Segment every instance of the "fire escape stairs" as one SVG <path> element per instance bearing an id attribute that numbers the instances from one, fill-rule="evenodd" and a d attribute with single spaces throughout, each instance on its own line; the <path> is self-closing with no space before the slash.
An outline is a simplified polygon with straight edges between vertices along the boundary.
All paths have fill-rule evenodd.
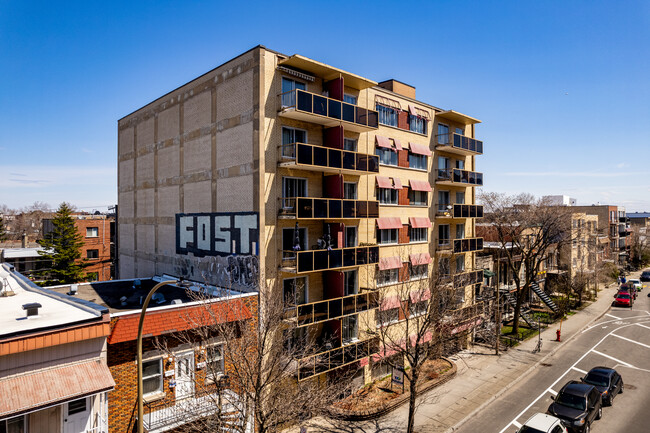
<path id="1" fill-rule="evenodd" d="M 538 329 L 538 324 L 530 313 L 530 309 L 522 305 L 520 312 L 520 317 L 533 329 Z M 506 300 L 509 304 L 515 308 L 517 303 L 516 296 L 511 292 L 507 291 L 503 293 Z"/>
<path id="2" fill-rule="evenodd" d="M 540 288 L 538 282 L 532 282 L 530 287 L 539 298 L 554 312 L 557 313 L 559 312 L 559 308 L 547 294 Z"/>

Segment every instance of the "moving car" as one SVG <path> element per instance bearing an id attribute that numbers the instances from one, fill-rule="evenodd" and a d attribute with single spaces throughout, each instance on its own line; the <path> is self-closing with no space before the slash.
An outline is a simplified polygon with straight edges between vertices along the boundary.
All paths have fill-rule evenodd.
<path id="1" fill-rule="evenodd" d="M 581 378 L 581 382 L 595 386 L 601 394 L 603 404 L 610 406 L 612 405 L 614 397 L 623 392 L 624 386 L 622 378 L 618 372 L 614 369 L 602 366 L 598 366 L 591 369 L 586 376 Z"/>
<path id="2" fill-rule="evenodd" d="M 601 393 L 592 385 L 575 381 L 568 381 L 562 388 L 555 397 L 551 397 L 554 401 L 548 408 L 548 413 L 561 419 L 564 424 L 570 431 L 574 432 L 589 433 L 591 424 L 595 420 L 600 419 L 602 415 L 602 404 Z"/>
<path id="3" fill-rule="evenodd" d="M 517 433 L 567 433 L 567 430 L 560 419 L 550 415 L 541 413 L 538 413 L 534 415 L 524 423 Z"/>
<path id="4" fill-rule="evenodd" d="M 650 282 L 650 271 L 643 271 L 640 277 L 640 280 L 643 282 Z"/>
<path id="5" fill-rule="evenodd" d="M 614 304 L 616 306 L 626 307 L 630 307 L 630 309 L 633 305 L 634 300 L 633 296 L 628 293 L 630 292 L 624 291 L 620 291 L 615 295 L 615 299 Z"/>
<path id="6" fill-rule="evenodd" d="M 633 285 L 633 286 L 637 291 L 641 291 L 643 286 L 642 285 L 641 281 L 638 279 L 630 279 L 626 281 L 628 282 L 626 283 Z"/>

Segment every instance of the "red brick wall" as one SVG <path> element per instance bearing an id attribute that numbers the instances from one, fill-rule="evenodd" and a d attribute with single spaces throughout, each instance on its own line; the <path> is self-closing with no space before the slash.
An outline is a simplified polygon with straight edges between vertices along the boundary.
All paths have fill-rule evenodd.
<path id="1" fill-rule="evenodd" d="M 398 234 L 398 243 L 401 244 L 407 244 L 410 242 L 409 231 L 409 227 L 408 225 L 404 225 L 399 229 Z"/>
<path id="2" fill-rule="evenodd" d="M 93 219 L 75 219 L 75 225 L 79 233 L 83 236 L 84 244 L 81 249 L 81 256 L 82 260 L 86 258 L 88 250 L 98 250 L 98 259 L 91 259 L 86 262 L 91 264 L 84 271 L 90 273 L 97 272 L 99 281 L 111 280 L 110 269 L 111 265 L 110 246 L 110 226 L 111 218 L 99 218 Z M 98 237 L 86 237 L 86 228 L 97 227 L 98 231 Z"/>
<path id="3" fill-rule="evenodd" d="M 399 111 L 398 114 L 398 126 L 400 129 L 404 129 L 409 130 L 408 117 L 408 112 L 406 111 Z"/>
<path id="4" fill-rule="evenodd" d="M 409 167 L 408 150 L 404 149 L 399 151 L 398 152 L 398 166 L 401 167 Z"/>
<path id="5" fill-rule="evenodd" d="M 408 196 L 409 188 L 404 187 L 398 191 L 398 205 L 409 205 L 410 201 Z"/>

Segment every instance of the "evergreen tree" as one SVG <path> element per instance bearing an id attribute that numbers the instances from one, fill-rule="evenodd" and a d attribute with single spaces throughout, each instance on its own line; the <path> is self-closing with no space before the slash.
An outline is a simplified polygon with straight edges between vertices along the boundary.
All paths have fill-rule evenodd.
<path id="1" fill-rule="evenodd" d="M 0 215 L 0 242 L 2 242 L 6 240 L 7 239 L 7 235 L 6 228 L 2 215 Z"/>
<path id="2" fill-rule="evenodd" d="M 62 283 L 75 283 L 84 280 L 86 276 L 84 269 L 87 265 L 81 260 L 81 248 L 83 245 L 83 236 L 78 232 L 71 214 L 72 210 L 69 204 L 64 202 L 60 206 L 53 219 L 53 228 L 52 232 L 47 234 L 44 239 L 37 241 L 43 247 L 44 251 L 39 251 L 39 254 L 53 263 L 49 272 L 51 280 L 56 280 Z"/>

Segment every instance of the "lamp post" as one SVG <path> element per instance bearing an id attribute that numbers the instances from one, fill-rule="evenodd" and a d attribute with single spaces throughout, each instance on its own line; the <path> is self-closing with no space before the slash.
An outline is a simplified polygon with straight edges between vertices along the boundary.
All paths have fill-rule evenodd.
<path id="1" fill-rule="evenodd" d="M 154 293 L 160 288 L 165 285 L 177 284 L 180 280 L 166 280 L 168 281 L 163 281 L 155 285 L 148 294 L 143 304 L 139 319 L 137 339 L 137 400 L 138 406 L 137 429 L 137 433 L 143 433 L 143 383 L 142 379 L 143 375 L 142 362 L 142 335 L 144 318 L 149 303 Z"/>

